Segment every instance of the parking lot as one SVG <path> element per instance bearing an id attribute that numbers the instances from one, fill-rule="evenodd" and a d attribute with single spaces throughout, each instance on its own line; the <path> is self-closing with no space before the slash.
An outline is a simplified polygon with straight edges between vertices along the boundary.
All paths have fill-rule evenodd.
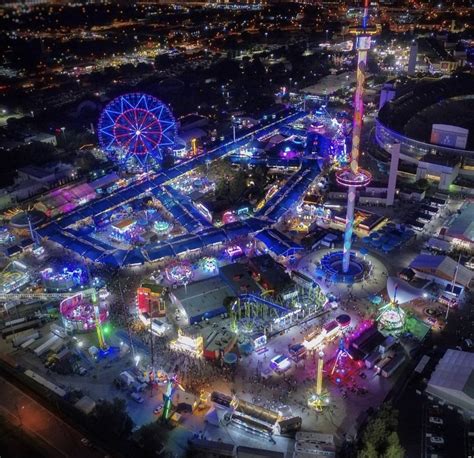
<path id="1" fill-rule="evenodd" d="M 423 402 L 422 411 L 422 430 L 424 439 L 422 444 L 423 456 L 429 458 L 436 454 L 439 457 L 460 457 L 467 456 L 466 443 L 468 424 L 461 412 L 454 407 L 438 404 L 430 396 Z"/>

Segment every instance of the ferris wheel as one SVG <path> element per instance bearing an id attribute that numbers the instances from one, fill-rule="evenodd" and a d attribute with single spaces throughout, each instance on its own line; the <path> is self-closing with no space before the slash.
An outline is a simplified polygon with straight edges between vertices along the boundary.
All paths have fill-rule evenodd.
<path id="1" fill-rule="evenodd" d="M 160 100 L 150 95 L 141 93 L 129 93 L 113 99 L 104 109 L 101 115 L 98 126 L 98 133 L 100 145 L 109 157 L 112 160 L 128 167 L 141 169 L 149 165 L 156 165 L 161 162 L 164 150 L 173 145 L 176 135 L 176 125 L 175 120 L 169 108 Z"/>

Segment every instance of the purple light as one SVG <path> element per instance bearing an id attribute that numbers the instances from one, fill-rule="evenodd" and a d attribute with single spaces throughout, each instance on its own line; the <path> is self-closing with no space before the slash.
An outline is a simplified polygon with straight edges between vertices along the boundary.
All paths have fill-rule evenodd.
<path id="1" fill-rule="evenodd" d="M 232 258 L 236 256 L 239 256 L 243 254 L 242 248 L 240 246 L 236 245 L 226 248 L 226 254 Z"/>
<path id="2" fill-rule="evenodd" d="M 344 168 L 336 172 L 336 180 L 339 185 L 349 187 L 363 187 L 368 185 L 372 179 L 371 173 L 363 169 L 359 169 L 357 174 L 353 173 L 350 168 Z"/>

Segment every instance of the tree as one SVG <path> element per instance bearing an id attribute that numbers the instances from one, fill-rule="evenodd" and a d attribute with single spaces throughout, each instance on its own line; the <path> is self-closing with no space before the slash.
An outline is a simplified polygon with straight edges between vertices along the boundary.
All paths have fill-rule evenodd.
<path id="1" fill-rule="evenodd" d="M 383 64 L 386 66 L 390 67 L 394 67 L 396 62 L 396 60 L 395 55 L 391 54 L 388 54 L 383 60 Z"/>
<path id="2" fill-rule="evenodd" d="M 233 80 L 241 78 L 241 71 L 238 62 L 232 59 L 225 58 L 220 60 L 215 64 L 211 70 L 213 75 L 214 75 L 222 82 L 228 82 L 229 80 Z"/>
<path id="3" fill-rule="evenodd" d="M 143 456 L 148 457 L 152 457 L 157 456 L 158 453 L 162 448 L 167 436 L 167 432 L 159 422 L 153 422 L 142 426 L 137 432 L 138 440 L 143 449 Z"/>
<path id="4" fill-rule="evenodd" d="M 160 54 L 155 57 L 155 65 L 160 69 L 167 69 L 171 64 L 172 60 L 170 56 L 169 55 L 164 53 L 165 54 Z"/>
<path id="5" fill-rule="evenodd" d="M 133 426 L 133 422 L 127 412 L 126 403 L 125 399 L 115 398 L 111 401 L 102 401 L 97 404 L 92 414 L 95 421 L 95 426 L 98 433 L 103 434 L 103 433 L 110 434 L 118 438 L 127 438 L 131 433 Z"/>
<path id="6" fill-rule="evenodd" d="M 392 458 L 400 458 L 404 456 L 404 451 L 400 444 L 398 435 L 396 431 L 398 424 L 398 411 L 393 409 L 390 403 L 382 405 L 376 415 L 369 420 L 362 435 L 362 439 L 358 453 L 358 458 L 373 458 L 377 457 Z"/>
<path id="7" fill-rule="evenodd" d="M 405 454 L 404 450 L 401 446 L 397 432 L 392 432 L 387 439 L 387 446 L 386 450 L 384 454 L 384 458 L 403 458 Z"/>
<path id="8" fill-rule="evenodd" d="M 226 296 L 223 301 L 223 304 L 227 311 L 229 312 L 236 298 L 235 296 Z"/>
<path id="9" fill-rule="evenodd" d="M 373 446 L 370 442 L 365 444 L 364 448 L 358 453 L 358 458 L 379 458 L 379 456 L 374 446 Z"/>
<path id="10" fill-rule="evenodd" d="M 369 422 L 364 433 L 363 438 L 364 443 L 371 443 L 377 450 L 381 448 L 385 440 L 386 430 L 386 423 L 384 419 L 378 417 Z"/>
<path id="11" fill-rule="evenodd" d="M 416 182 L 417 187 L 421 190 L 427 190 L 430 186 L 430 184 L 428 180 L 424 178 L 420 179 Z"/>

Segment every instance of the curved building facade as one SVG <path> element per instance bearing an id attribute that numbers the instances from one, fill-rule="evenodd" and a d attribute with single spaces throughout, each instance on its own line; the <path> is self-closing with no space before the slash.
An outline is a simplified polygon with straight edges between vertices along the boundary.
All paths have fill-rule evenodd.
<path id="1" fill-rule="evenodd" d="M 401 133 L 395 131 L 387 127 L 377 118 L 376 122 L 375 137 L 378 144 L 386 151 L 390 152 L 390 145 L 396 143 L 400 143 L 400 154 L 403 159 L 410 161 L 416 162 L 429 154 L 448 156 L 463 156 L 467 158 L 470 163 L 474 163 L 474 150 L 463 149 L 448 147 L 427 142 L 423 142 L 409 137 Z"/>
<path id="2" fill-rule="evenodd" d="M 390 151 L 390 145 L 400 143 L 400 158 L 416 163 L 428 154 L 447 158 L 464 157 L 466 164 L 474 164 L 474 77 L 467 74 L 460 74 L 450 78 L 430 79 L 424 79 L 397 87 L 393 86 L 391 90 L 396 92 L 394 99 L 384 97 L 384 89 L 381 95 L 382 106 L 379 111 L 376 123 L 375 135 L 377 143 L 386 151 Z"/>

